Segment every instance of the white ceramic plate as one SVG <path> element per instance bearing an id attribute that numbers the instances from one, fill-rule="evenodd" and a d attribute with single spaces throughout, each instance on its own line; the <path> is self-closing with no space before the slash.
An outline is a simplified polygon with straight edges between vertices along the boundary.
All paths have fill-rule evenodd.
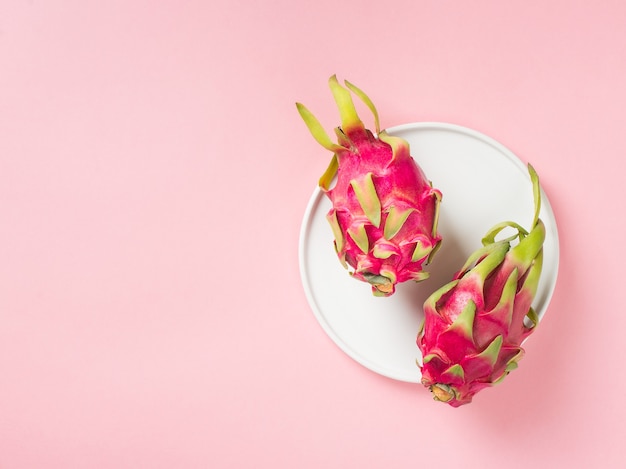
<path id="1" fill-rule="evenodd" d="M 532 189 L 526 165 L 504 146 L 481 133 L 455 125 L 439 123 L 416 123 L 389 128 L 388 132 L 406 139 L 410 144 L 412 155 L 436 188 L 441 190 L 443 197 L 440 213 L 439 231 L 443 238 L 442 246 L 427 269 L 431 275 L 429 279 L 418 284 L 411 282 L 399 284 L 394 295 L 386 298 L 374 297 L 369 284 L 353 279 L 340 264 L 333 247 L 333 236 L 325 216 L 331 206 L 326 196 L 317 188 L 312 195 L 302 223 L 300 239 L 300 270 L 304 288 L 311 307 L 322 328 L 343 351 L 359 363 L 375 372 L 394 379 L 409 382 L 420 382 L 421 376 L 416 360 L 422 357 L 416 343 L 416 337 L 423 320 L 422 304 L 432 292 L 449 281 L 471 252 L 480 247 L 482 237 L 491 226 L 502 221 L 515 221 L 528 228 L 534 213 Z M 540 214 L 547 231 L 544 247 L 544 266 L 534 306 L 540 318 L 544 315 L 556 283 L 559 255 L 559 243 L 555 218 L 546 196 L 542 192 L 542 206 Z"/>

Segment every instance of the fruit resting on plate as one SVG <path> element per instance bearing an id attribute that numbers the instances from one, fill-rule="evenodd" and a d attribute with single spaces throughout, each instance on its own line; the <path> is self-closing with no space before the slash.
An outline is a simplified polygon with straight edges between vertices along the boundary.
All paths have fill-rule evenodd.
<path id="1" fill-rule="evenodd" d="M 371 100 L 359 89 L 346 81 L 344 88 L 333 75 L 329 84 L 340 113 L 341 125 L 335 129 L 337 143 L 333 142 L 319 122 L 304 105 L 297 103 L 298 111 L 315 139 L 325 148 L 334 153 L 329 166 L 318 182 L 333 205 L 327 216 L 335 238 L 334 244 L 339 259 L 355 278 L 370 283 L 375 296 L 388 296 L 394 293 L 396 284 L 410 280 L 421 281 L 429 276 L 422 268 L 430 261 L 442 239 L 437 233 L 438 209 L 442 194 L 433 187 L 410 154 L 408 141 L 380 131 L 377 111 Z M 357 114 L 352 97 L 352 93 L 361 99 L 373 114 L 375 122 L 375 134 L 366 128 Z"/>
<path id="2" fill-rule="evenodd" d="M 432 294 L 424 304 L 425 319 L 417 338 L 417 344 L 422 353 L 422 383 L 432 391 L 435 399 L 456 407 L 469 403 L 477 392 L 500 381 L 517 366 L 524 353 L 521 345 L 537 324 L 538 318 L 531 305 L 536 293 L 542 267 L 545 227 L 539 218 L 540 202 L 540 189 L 538 176 L 530 164 L 528 168 L 533 188 L 535 211 L 530 233 L 515 222 L 504 222 L 493 227 L 482 240 L 484 246 L 473 253 L 451 282 Z M 501 240 L 494 239 L 505 230 L 513 231 L 513 235 Z"/>

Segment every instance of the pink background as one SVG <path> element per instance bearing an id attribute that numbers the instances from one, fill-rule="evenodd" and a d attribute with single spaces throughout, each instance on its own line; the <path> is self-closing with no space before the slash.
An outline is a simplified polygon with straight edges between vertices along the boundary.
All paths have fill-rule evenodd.
<path id="1" fill-rule="evenodd" d="M 10 0 L 0 3 L 0 468 L 231 468 L 610 467 L 626 466 L 626 375 L 623 364 L 626 315 L 620 301 L 624 294 L 624 161 L 626 153 L 626 3 L 619 1 L 393 1 L 381 3 L 348 1 L 72 1 Z M 442 121 L 467 126 L 497 139 L 538 170 L 557 216 L 561 237 L 560 275 L 553 301 L 540 328 L 527 344 L 527 357 L 502 384 L 479 395 L 473 404 L 456 410 L 434 402 L 422 386 L 393 381 L 367 370 L 342 353 L 322 331 L 306 301 L 298 272 L 298 238 L 303 212 L 329 156 L 311 138 L 296 113 L 294 101 L 306 102 L 330 129 L 338 119 L 325 81 L 333 73 L 357 83 L 376 101 L 384 127 L 415 121 Z"/>

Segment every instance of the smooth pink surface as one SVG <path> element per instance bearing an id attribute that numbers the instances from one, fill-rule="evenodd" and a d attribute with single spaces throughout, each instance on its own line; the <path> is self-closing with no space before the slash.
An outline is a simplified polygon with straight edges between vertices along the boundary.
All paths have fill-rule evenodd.
<path id="1" fill-rule="evenodd" d="M 626 431 L 624 343 L 624 162 L 626 155 L 626 4 L 620 1 L 433 2 L 416 0 L 366 4 L 354 1 L 32 1 L 0 3 L 0 468 L 307 468 L 450 467 L 481 468 L 624 467 Z M 329 129 L 338 119 L 325 81 L 333 72 L 361 86 L 378 105 L 383 127 L 414 121 L 442 121 L 468 126 L 495 138 L 536 167 L 557 216 L 561 237 L 560 277 L 552 303 L 521 364 L 499 387 L 482 392 L 471 405 L 456 410 L 434 402 L 423 388 L 378 376 L 343 354 L 322 331 L 306 302 L 298 272 L 298 236 L 304 209 L 329 156 L 311 139 L 293 104 L 304 101 Z"/>

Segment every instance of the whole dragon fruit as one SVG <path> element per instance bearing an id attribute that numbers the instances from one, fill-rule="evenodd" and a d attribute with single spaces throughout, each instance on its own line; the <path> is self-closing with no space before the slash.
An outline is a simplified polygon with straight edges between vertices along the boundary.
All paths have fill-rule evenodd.
<path id="1" fill-rule="evenodd" d="M 378 114 L 372 102 L 360 89 L 346 81 L 344 88 L 333 75 L 328 81 L 340 114 L 341 126 L 336 128 L 337 144 L 332 141 L 319 122 L 304 105 L 297 103 L 298 111 L 317 142 L 334 154 L 328 168 L 319 180 L 319 185 L 332 202 L 332 207 L 327 216 L 335 238 L 334 245 L 342 265 L 356 278 L 370 283 L 374 296 L 388 296 L 394 293 L 396 284 L 409 280 L 422 281 L 429 275 L 422 269 L 430 260 L 442 240 L 437 231 L 438 208 L 442 193 L 434 189 L 410 154 L 408 142 L 380 131 Z M 366 128 L 357 114 L 350 91 L 362 100 L 374 116 L 376 135 Z M 330 187 L 336 175 L 335 185 Z"/>
<path id="2" fill-rule="evenodd" d="M 535 213 L 530 233 L 515 222 L 504 222 L 493 227 L 483 239 L 483 247 L 473 253 L 452 281 L 435 292 L 424 303 L 425 319 L 417 338 L 417 344 L 422 353 L 422 384 L 430 388 L 436 400 L 446 402 L 455 407 L 469 403 L 478 391 L 499 382 L 512 370 L 516 368 L 524 353 L 521 343 L 533 330 L 539 320 L 531 305 L 537 290 L 542 267 L 545 227 L 539 218 L 540 202 L 540 189 L 538 176 L 532 166 L 528 165 L 534 195 Z M 507 228 L 517 233 L 507 238 L 496 241 L 495 237 Z"/>

